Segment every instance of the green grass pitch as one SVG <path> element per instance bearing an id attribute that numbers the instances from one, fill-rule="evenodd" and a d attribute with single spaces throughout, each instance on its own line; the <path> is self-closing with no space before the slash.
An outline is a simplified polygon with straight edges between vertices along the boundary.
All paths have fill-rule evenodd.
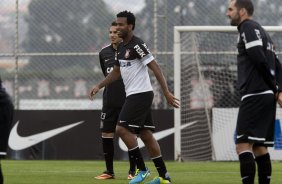
<path id="1" fill-rule="evenodd" d="M 124 161 L 118 161 L 114 162 L 116 179 L 110 180 L 97 180 L 93 177 L 103 172 L 105 167 L 103 161 L 51 161 L 29 160 L 24 161 L 16 160 L 2 160 L 2 167 L 5 179 L 5 184 L 127 184 L 128 182 L 127 178 L 128 162 Z M 166 162 L 170 175 L 171 175 L 173 184 L 240 184 L 239 166 L 239 162 L 185 162 L 181 163 L 177 162 Z M 273 169 L 272 184 L 282 184 L 282 166 L 281 162 L 273 162 Z M 145 162 L 151 171 L 151 179 L 157 175 L 157 173 L 152 162 Z"/>

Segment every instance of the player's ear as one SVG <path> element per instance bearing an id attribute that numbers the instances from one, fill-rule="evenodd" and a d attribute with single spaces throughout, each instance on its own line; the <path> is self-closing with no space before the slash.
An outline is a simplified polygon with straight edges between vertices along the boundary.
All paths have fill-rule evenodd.
<path id="1" fill-rule="evenodd" d="M 241 8 L 239 12 L 239 13 L 241 17 L 247 15 L 248 15 L 247 10 L 245 8 Z"/>
<path id="2" fill-rule="evenodd" d="M 133 24 L 128 24 L 129 27 L 132 31 L 133 29 Z"/>

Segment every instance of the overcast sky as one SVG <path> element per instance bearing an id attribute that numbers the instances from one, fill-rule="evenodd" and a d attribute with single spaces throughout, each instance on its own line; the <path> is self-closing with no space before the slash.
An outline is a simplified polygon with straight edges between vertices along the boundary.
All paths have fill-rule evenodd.
<path id="1" fill-rule="evenodd" d="M 138 13 L 139 12 L 144 8 L 145 4 L 144 0 L 104 0 L 104 1 L 108 6 L 110 8 L 114 11 L 114 15 L 115 14 L 119 12 L 124 10 L 128 10 L 134 13 Z M 15 6 L 15 0 L 0 0 L 1 1 L 0 4 L 7 6 Z M 19 0 L 19 5 L 28 3 L 32 0 Z"/>
<path id="2" fill-rule="evenodd" d="M 144 0 L 104 0 L 105 3 L 110 7 L 111 7 L 115 14 L 121 11 L 126 10 L 130 11 L 134 13 L 138 13 L 139 12 L 144 8 L 145 4 Z"/>

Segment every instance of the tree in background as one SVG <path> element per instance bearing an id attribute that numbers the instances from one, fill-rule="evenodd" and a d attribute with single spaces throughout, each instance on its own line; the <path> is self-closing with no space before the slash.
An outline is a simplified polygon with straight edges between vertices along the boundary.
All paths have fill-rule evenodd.
<path id="1" fill-rule="evenodd" d="M 28 15 L 25 17 L 28 24 L 28 31 L 27 36 L 23 43 L 23 47 L 25 51 L 35 53 L 48 53 L 52 52 L 56 53 L 63 52 L 89 52 L 96 51 L 106 44 L 107 40 L 107 31 L 109 23 L 112 22 L 115 17 L 106 8 L 106 6 L 102 0 L 85 0 L 81 1 L 71 0 L 32 0 L 28 7 Z M 52 70 L 60 68 L 66 68 L 71 67 L 74 65 L 85 67 L 85 69 L 89 69 L 90 61 L 92 57 L 69 57 L 65 56 L 41 57 L 30 57 L 30 63 L 26 69 L 33 70 L 38 70 L 38 67 L 44 69 L 44 71 Z"/>

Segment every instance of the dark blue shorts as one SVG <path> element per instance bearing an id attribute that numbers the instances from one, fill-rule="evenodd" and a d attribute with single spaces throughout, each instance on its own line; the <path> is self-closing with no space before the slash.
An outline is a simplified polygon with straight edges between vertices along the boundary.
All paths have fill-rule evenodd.
<path id="1" fill-rule="evenodd" d="M 121 108 L 117 108 L 103 107 L 101 114 L 101 119 L 100 128 L 101 132 L 108 133 L 114 133 L 115 131 L 116 125 L 118 121 L 119 113 L 120 115 Z"/>
<path id="2" fill-rule="evenodd" d="M 152 101 L 153 101 L 154 94 L 152 91 L 148 91 L 150 92 L 147 92 L 136 94 L 131 95 L 127 97 L 121 111 L 119 118 L 118 125 L 124 127 L 137 134 L 143 129 L 149 129 L 153 131 L 154 131 L 155 127 L 153 121 L 151 110 Z"/>
<path id="3" fill-rule="evenodd" d="M 276 102 L 274 94 L 265 94 L 263 95 L 257 95 L 248 97 L 244 99 L 241 103 L 239 110 L 236 131 L 236 143 L 252 143 L 267 146 L 274 146 L 274 130 L 275 126 L 276 106 Z"/>

